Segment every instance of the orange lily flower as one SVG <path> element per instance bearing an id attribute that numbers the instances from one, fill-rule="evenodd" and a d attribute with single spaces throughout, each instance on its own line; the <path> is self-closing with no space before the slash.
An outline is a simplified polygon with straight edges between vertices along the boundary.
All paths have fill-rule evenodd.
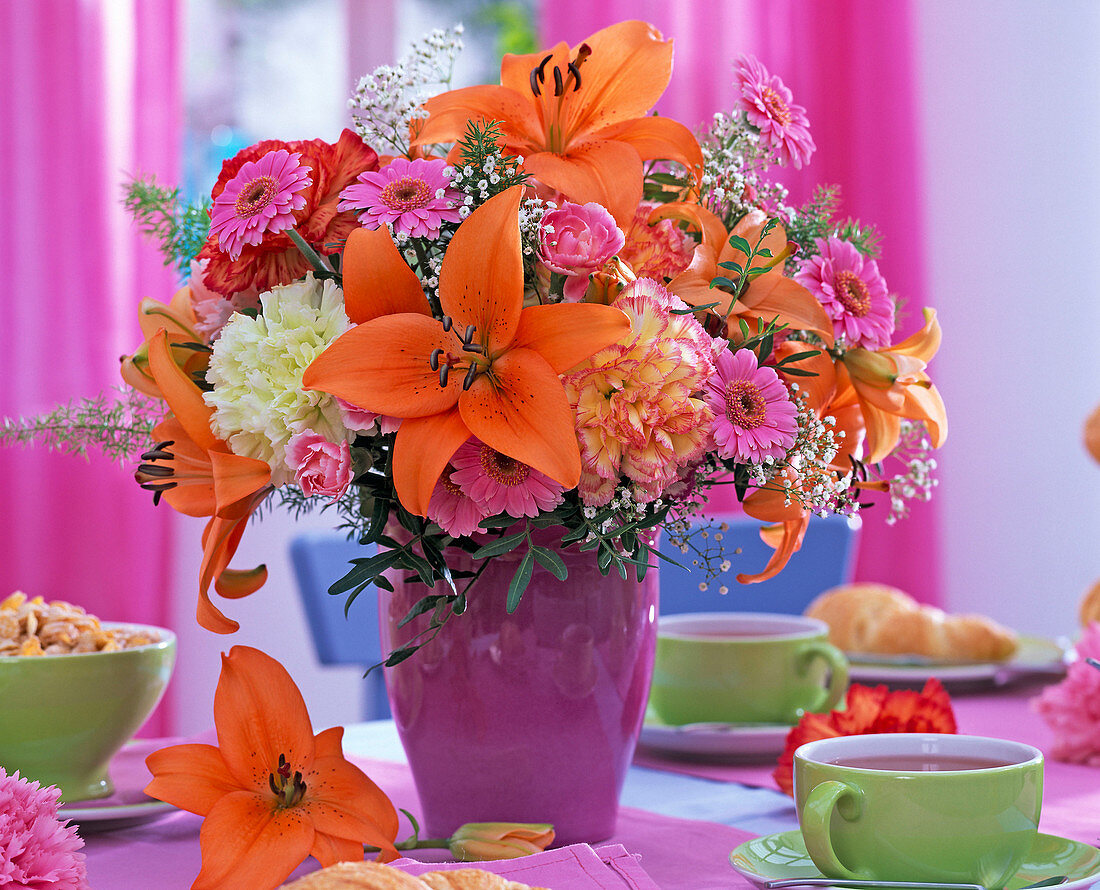
<path id="1" fill-rule="evenodd" d="M 200 389 L 172 357 L 168 331 L 161 329 L 151 337 L 148 348 L 149 368 L 153 379 L 173 413 L 153 431 L 159 444 L 145 455 L 135 477 L 144 488 L 154 491 L 156 500 L 163 496 L 173 508 L 186 515 L 211 517 L 202 536 L 203 551 L 197 617 L 199 624 L 212 632 L 233 633 L 240 625 L 225 616 L 209 599 L 208 591 L 212 582 L 220 596 L 237 599 L 253 592 L 264 584 L 267 574 L 265 566 L 243 572 L 228 568 L 252 512 L 271 493 L 270 468 L 266 462 L 233 454 L 227 444 L 212 433 L 210 419 L 213 409 L 204 402 Z"/>
<path id="2" fill-rule="evenodd" d="M 735 262 L 745 269 L 748 265 L 748 256 L 730 244 L 730 236 L 740 236 L 752 247 L 756 247 L 767 221 L 767 216 L 757 209 L 744 216 L 729 233 L 719 218 L 701 204 L 673 203 L 656 208 L 650 218 L 651 223 L 666 218 L 686 221 L 700 233 L 702 241 L 695 249 L 690 266 L 670 281 L 668 289 L 690 305 L 699 306 L 720 302 L 711 312 L 730 318 L 761 319 L 768 323 L 776 317 L 792 329 L 813 331 L 830 347 L 833 343 L 833 326 L 825 310 L 809 290 L 783 274 L 783 259 L 789 254 L 785 228 L 777 224 L 761 242 L 759 247 L 771 250 L 772 257 L 754 257 L 753 266 L 770 265 L 769 271 L 752 277 L 736 301 L 728 292 L 711 287 L 711 280 L 720 276 L 736 279 L 736 273 L 718 267 L 720 262 Z M 735 322 L 729 325 L 728 337 L 738 340 L 742 338 Z"/>
<path id="3" fill-rule="evenodd" d="M 786 565 L 792 555 L 800 549 L 809 523 L 809 512 L 793 499 L 788 503 L 785 491 L 771 487 L 758 489 L 746 497 L 742 504 L 745 514 L 770 524 L 761 527 L 760 538 L 775 551 L 764 568 L 756 574 L 738 573 L 737 580 L 741 583 L 758 583 L 776 576 Z"/>
<path id="4" fill-rule="evenodd" d="M 925 371 L 927 364 L 939 349 L 941 332 L 934 309 L 924 309 L 925 324 L 923 328 L 901 342 L 886 348 L 874 351 L 859 348 L 848 350 L 838 368 L 838 389 L 843 392 L 849 386 L 859 403 L 866 427 L 867 462 L 876 463 L 888 456 L 899 440 L 901 418 L 923 421 L 928 430 L 933 447 L 940 448 L 948 433 L 946 410 L 942 398 Z"/>
<path id="5" fill-rule="evenodd" d="M 148 343 L 158 330 L 167 330 L 170 344 L 190 343 L 203 344 L 205 339 L 195 330 L 196 318 L 192 308 L 190 288 L 186 286 L 178 290 L 167 305 L 149 298 L 142 299 L 139 305 L 139 325 L 145 341 L 133 355 L 123 357 L 121 361 L 121 376 L 126 383 L 145 394 L 157 398 L 164 398 L 149 369 Z M 173 352 L 176 360 L 188 376 L 204 372 L 210 356 L 201 350 L 174 348 Z"/>
<path id="6" fill-rule="evenodd" d="M 430 115 L 412 142 L 416 145 L 456 141 L 462 137 L 470 120 L 499 122 L 505 151 L 524 157 L 523 168 L 541 182 L 579 203 L 598 202 L 609 210 L 622 227 L 628 227 L 642 196 L 643 160 L 666 159 L 683 164 L 695 178 L 701 174 L 703 159 L 697 140 L 685 126 L 666 117 L 645 117 L 669 84 L 672 68 L 672 41 L 665 41 L 652 25 L 639 21 L 627 21 L 602 29 L 572 50 L 563 42 L 544 53 L 503 56 L 500 84 L 469 87 L 447 92 L 428 100 L 425 106 Z"/>
<path id="7" fill-rule="evenodd" d="M 423 516 L 438 479 L 451 456 L 472 433 L 492 448 L 545 473 L 569 489 L 578 485 L 580 458 L 572 411 L 558 375 L 629 332 L 629 321 L 623 312 L 601 304 L 569 303 L 523 307 L 523 276 L 518 214 L 523 187 L 517 186 L 486 201 L 459 227 L 448 247 L 440 274 L 439 299 L 447 323 L 435 319 L 414 272 L 406 265 L 386 229 L 354 231 L 349 238 L 344 257 L 345 303 L 349 317 L 358 324 L 331 344 L 305 371 L 302 388 L 325 391 L 375 413 L 402 418 L 393 452 L 393 478 L 398 497 L 407 510 Z"/>
<path id="8" fill-rule="evenodd" d="M 380 848 L 384 862 L 396 858 L 397 814 L 389 798 L 360 770 L 344 758 L 341 747 L 343 728 L 335 727 L 314 735 L 303 697 L 283 665 L 263 652 L 237 645 L 222 660 L 222 670 L 215 694 L 214 713 L 218 745 L 186 744 L 163 748 L 145 759 L 154 778 L 144 791 L 149 795 L 205 817 L 200 834 L 202 866 L 191 890 L 268 890 L 279 885 L 309 855 L 326 867 L 340 861 L 362 861 L 365 843 Z"/>

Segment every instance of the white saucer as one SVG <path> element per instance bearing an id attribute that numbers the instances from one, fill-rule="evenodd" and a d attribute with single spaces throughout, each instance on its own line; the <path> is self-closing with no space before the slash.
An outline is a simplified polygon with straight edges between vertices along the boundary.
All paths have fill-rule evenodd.
<path id="1" fill-rule="evenodd" d="M 849 677 L 852 682 L 869 683 L 883 683 L 902 686 L 919 686 L 932 677 L 939 679 L 949 691 L 975 687 L 1001 686 L 1031 675 L 1043 675 L 1055 678 L 1065 675 L 1067 663 L 1067 647 L 1055 641 L 1036 637 L 1021 637 L 1018 650 L 1012 658 L 1004 662 L 963 663 L 959 662 L 939 662 L 914 656 L 876 656 L 858 653 L 846 653 L 850 661 Z"/>
<path id="2" fill-rule="evenodd" d="M 108 797 L 96 800 L 84 800 L 61 804 L 58 809 L 58 818 L 79 823 L 82 831 L 104 831 L 131 827 L 156 820 L 179 810 L 171 804 L 149 797 L 143 790 L 152 778 L 145 764 L 145 757 L 160 745 L 136 739 L 128 743 L 111 761 L 109 773 L 116 790 Z"/>
<path id="3" fill-rule="evenodd" d="M 639 744 L 655 752 L 674 755 L 687 759 L 705 759 L 709 761 L 738 762 L 763 762 L 775 759 L 784 749 L 787 736 L 792 727 L 784 724 L 738 724 L 702 723 L 673 726 L 665 724 L 649 709 L 639 739 Z"/>

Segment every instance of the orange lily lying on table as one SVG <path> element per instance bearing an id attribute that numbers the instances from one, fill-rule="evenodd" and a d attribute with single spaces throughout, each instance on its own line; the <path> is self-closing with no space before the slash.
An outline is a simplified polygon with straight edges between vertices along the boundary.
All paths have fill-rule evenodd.
<path id="1" fill-rule="evenodd" d="M 173 413 L 153 431 L 159 444 L 144 456 L 136 475 L 140 485 L 167 499 L 173 508 L 186 515 L 211 517 L 202 536 L 203 549 L 197 619 L 202 627 L 218 633 L 233 633 L 240 627 L 214 606 L 207 595 L 212 582 L 220 595 L 231 599 L 245 596 L 262 587 L 268 573 L 263 565 L 243 572 L 228 568 L 251 514 L 270 492 L 270 468 L 266 462 L 231 453 L 229 446 L 211 431 L 210 419 L 213 409 L 204 402 L 200 389 L 172 357 L 168 331 L 161 329 L 152 336 L 148 345 L 149 367 L 153 380 Z"/>
<path id="2" fill-rule="evenodd" d="M 270 890 L 278 885 L 309 855 L 324 865 L 364 859 L 364 843 L 381 849 L 382 862 L 398 857 L 394 844 L 399 828 L 397 813 L 389 798 L 360 770 L 345 759 L 342 752 L 343 727 L 335 727 L 314 735 L 303 696 L 281 663 L 251 647 L 235 646 L 222 660 L 222 670 L 213 702 L 218 745 L 186 744 L 163 748 L 145 760 L 154 777 L 145 790 L 149 795 L 205 817 L 200 834 L 202 868 L 191 890 Z"/>
<path id="3" fill-rule="evenodd" d="M 562 42 L 549 51 L 523 55 L 505 54 L 501 67 L 501 85 L 474 86 L 446 92 L 429 100 L 425 106 L 430 115 L 415 137 L 414 146 L 457 141 L 464 135 L 468 121 L 497 121 L 504 137 L 503 149 L 523 157 L 523 168 L 542 183 L 578 203 L 598 202 L 609 210 L 621 226 L 628 226 L 642 197 L 643 160 L 669 159 L 684 165 L 695 178 L 700 175 L 704 160 L 696 139 L 684 125 L 668 118 L 645 116 L 667 88 L 672 73 L 672 47 L 650 23 L 629 20 L 603 29 L 572 49 Z"/>
<path id="4" fill-rule="evenodd" d="M 558 375 L 630 332 L 626 314 L 607 306 L 582 303 L 523 307 L 523 277 L 518 216 L 522 187 L 518 185 L 484 203 L 458 229 L 446 251 L 440 276 L 439 299 L 449 325 L 434 318 L 414 272 L 405 264 L 386 230 L 357 230 L 345 250 L 344 285 L 348 317 L 359 324 L 331 344 L 306 370 L 302 387 L 331 393 L 366 410 L 403 419 L 394 444 L 393 475 L 397 495 L 406 509 L 423 516 L 436 483 L 455 451 L 473 434 L 499 452 L 543 472 L 567 488 L 576 487 L 580 474 L 580 453 L 568 400 Z"/>

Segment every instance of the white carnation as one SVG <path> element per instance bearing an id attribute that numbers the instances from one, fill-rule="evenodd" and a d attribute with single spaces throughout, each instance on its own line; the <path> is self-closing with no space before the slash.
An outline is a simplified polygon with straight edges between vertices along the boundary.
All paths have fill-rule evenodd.
<path id="1" fill-rule="evenodd" d="M 310 274 L 302 281 L 261 294 L 262 314 L 255 318 L 242 314 L 233 315 L 214 344 L 207 377 L 214 390 L 203 396 L 214 412 L 211 423 L 215 433 L 228 442 L 234 453 L 266 461 L 272 467 L 272 481 L 278 485 L 293 480 L 293 469 L 287 466 L 283 449 L 292 435 L 308 428 L 332 442 L 350 441 L 353 435 L 343 426 L 339 406 L 330 394 L 302 389 L 303 371 L 332 342 L 352 326 L 345 312 L 342 292 L 332 281 L 319 282 Z"/>

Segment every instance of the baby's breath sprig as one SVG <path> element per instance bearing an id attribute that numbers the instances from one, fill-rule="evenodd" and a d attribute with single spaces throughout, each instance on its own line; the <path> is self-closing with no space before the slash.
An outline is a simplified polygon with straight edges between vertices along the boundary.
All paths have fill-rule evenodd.
<path id="1" fill-rule="evenodd" d="M 158 185 L 152 175 L 132 178 L 124 187 L 124 206 L 143 233 L 158 242 L 166 266 L 174 266 L 181 279 L 188 277 L 190 263 L 202 248 L 208 236 L 210 220 L 207 210 L 210 202 L 190 203 L 183 201 L 178 188 L 168 188 Z"/>
<path id="2" fill-rule="evenodd" d="M 502 150 L 503 136 L 497 121 L 469 121 L 465 133 L 457 144 L 461 158 L 452 177 L 452 185 L 467 194 L 467 202 L 462 215 L 467 215 L 490 198 L 516 185 L 526 182 L 528 175 L 522 169 L 523 157 L 505 154 Z"/>
<path id="3" fill-rule="evenodd" d="M 53 411 L 32 417 L 4 418 L 0 424 L 0 445 L 20 444 L 24 446 L 37 445 L 53 451 L 87 456 L 89 449 L 94 448 L 120 464 L 125 463 L 150 446 L 153 428 L 163 419 L 165 405 L 134 390 L 119 388 L 57 407 Z"/>

